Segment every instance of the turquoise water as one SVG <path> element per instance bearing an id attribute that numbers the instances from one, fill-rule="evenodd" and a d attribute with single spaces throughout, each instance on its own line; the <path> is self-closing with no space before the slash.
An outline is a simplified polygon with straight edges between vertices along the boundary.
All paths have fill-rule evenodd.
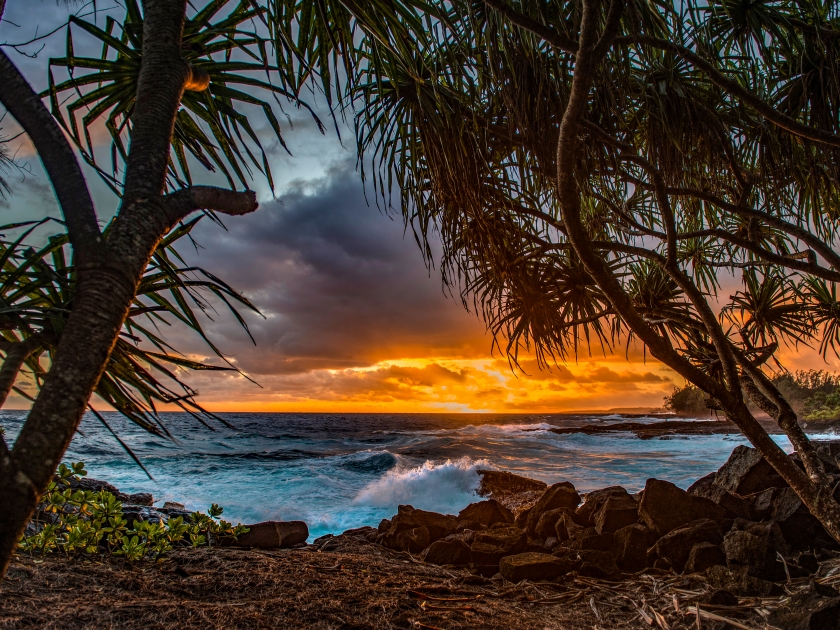
<path id="1" fill-rule="evenodd" d="M 630 433 L 557 435 L 550 428 L 622 421 L 620 416 L 439 414 L 221 414 L 235 429 L 218 426 L 212 432 L 184 414 L 162 414 L 173 439 L 147 434 L 114 413 L 105 418 L 143 462 L 155 480 L 150 480 L 92 415 L 85 418 L 64 461 L 84 461 L 91 477 L 107 480 L 126 492 L 152 492 L 158 504 L 176 500 L 191 509 L 204 509 L 214 502 L 224 506 L 226 519 L 248 523 L 271 519 L 307 521 L 313 537 L 364 525 L 374 525 L 395 513 L 399 504 L 454 514 L 474 500 L 479 480 L 477 470 L 488 468 L 508 470 L 551 483 L 570 480 L 582 492 L 610 485 L 622 485 L 632 492 L 641 489 L 649 477 L 665 478 L 683 487 L 721 466 L 735 446 L 747 442 L 739 435 L 677 436 L 642 441 Z M 14 438 L 24 414 L 4 411 L 0 418 L 10 440 Z M 778 435 L 775 440 L 788 451 L 791 447 L 786 439 Z M 657 422 L 656 418 L 632 419 L 636 422 Z"/>

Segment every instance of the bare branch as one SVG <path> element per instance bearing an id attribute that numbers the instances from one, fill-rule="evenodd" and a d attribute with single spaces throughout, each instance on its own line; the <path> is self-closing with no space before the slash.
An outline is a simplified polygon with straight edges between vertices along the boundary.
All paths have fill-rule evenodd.
<path id="1" fill-rule="evenodd" d="M 239 192 L 221 188 L 208 186 L 193 186 L 168 195 L 163 198 L 164 205 L 170 226 L 174 225 L 194 211 L 207 210 L 231 216 L 241 216 L 255 211 L 258 207 L 256 193 L 252 191 Z"/>
<path id="2" fill-rule="evenodd" d="M 35 352 L 41 345 L 40 340 L 36 337 L 30 337 L 25 340 L 18 342 L 9 342 L 5 340 L 9 345 L 2 349 L 7 353 L 0 368 L 0 409 L 4 405 L 6 400 L 23 365 L 29 356 Z"/>

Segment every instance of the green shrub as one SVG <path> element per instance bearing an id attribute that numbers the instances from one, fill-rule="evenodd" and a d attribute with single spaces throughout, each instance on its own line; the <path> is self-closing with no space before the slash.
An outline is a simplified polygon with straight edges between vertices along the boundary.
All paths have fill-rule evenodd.
<path id="1" fill-rule="evenodd" d="M 804 419 L 808 421 L 825 422 L 840 421 L 840 386 L 830 393 L 822 392 L 817 392 L 806 401 L 804 407 Z"/>
<path id="2" fill-rule="evenodd" d="M 42 499 L 33 523 L 37 531 L 21 540 L 19 546 L 23 552 L 44 554 L 59 551 L 69 554 L 87 553 L 92 554 L 103 552 L 123 556 L 131 561 L 159 558 L 177 546 L 198 547 L 217 543 L 221 538 L 236 538 L 249 530 L 245 526 L 232 524 L 220 519 L 223 509 L 214 503 L 206 513 L 193 512 L 186 521 L 183 517 L 174 517 L 165 522 L 135 521 L 132 528 L 128 528 L 122 505 L 112 493 L 106 491 L 72 490 L 71 482 L 87 475 L 83 462 L 68 465 L 61 464 L 56 474 L 57 479 L 50 483 Z"/>
<path id="3" fill-rule="evenodd" d="M 695 415 L 705 415 L 710 413 L 705 401 L 706 397 L 705 392 L 690 384 L 688 384 L 681 388 L 675 388 L 670 396 L 665 397 L 665 407 L 677 413 Z"/>

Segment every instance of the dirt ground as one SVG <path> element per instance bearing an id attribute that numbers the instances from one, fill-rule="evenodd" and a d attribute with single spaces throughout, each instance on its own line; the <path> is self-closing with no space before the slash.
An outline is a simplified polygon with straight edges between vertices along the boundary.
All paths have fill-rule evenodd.
<path id="1" fill-rule="evenodd" d="M 281 628 L 344 629 L 485 629 L 619 630 L 632 628 L 687 629 L 720 629 L 734 626 L 714 619 L 722 614 L 747 629 L 765 628 L 760 600 L 723 610 L 701 608 L 702 626 L 698 624 L 693 604 L 706 589 L 696 578 L 651 573 L 617 585 L 581 577 L 564 583 L 511 584 L 501 579 L 485 579 L 463 570 L 428 565 L 406 554 L 340 537 L 331 543 L 332 551 L 293 550 L 283 551 L 244 550 L 229 548 L 177 550 L 160 562 L 128 563 L 116 557 L 99 556 L 72 558 L 55 554 L 44 558 L 18 557 L 0 586 L 0 628 L 78 629 L 220 628 L 231 629 Z"/>

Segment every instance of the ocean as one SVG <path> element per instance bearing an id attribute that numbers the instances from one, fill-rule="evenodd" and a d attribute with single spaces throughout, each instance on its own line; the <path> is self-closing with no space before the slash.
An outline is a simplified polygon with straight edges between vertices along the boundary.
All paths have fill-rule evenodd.
<path id="1" fill-rule="evenodd" d="M 551 483 L 568 480 L 581 492 L 618 484 L 635 493 L 650 477 L 662 478 L 684 487 L 722 465 L 736 445 L 747 443 L 741 435 L 672 436 L 643 440 L 628 432 L 596 435 L 552 433 L 551 428 L 627 420 L 619 416 L 574 415 L 432 414 L 352 414 L 236 413 L 220 414 L 234 429 L 215 423 L 212 431 L 185 414 L 161 414 L 173 439 L 149 435 L 116 413 L 105 413 L 108 423 L 139 457 L 154 479 L 150 480 L 92 414 L 85 417 L 64 461 L 84 461 L 90 477 L 107 480 L 125 492 L 152 492 L 157 505 L 174 500 L 193 510 L 205 510 L 212 502 L 222 505 L 227 521 L 250 523 L 266 520 L 305 520 L 313 538 L 365 525 L 374 525 L 395 513 L 399 504 L 453 514 L 477 499 L 478 469 L 506 470 Z M 25 412 L 3 411 L 0 416 L 8 440 L 15 439 Z M 788 452 L 791 444 L 783 436 L 773 436 Z M 658 422 L 658 418 L 633 418 L 633 422 Z"/>

